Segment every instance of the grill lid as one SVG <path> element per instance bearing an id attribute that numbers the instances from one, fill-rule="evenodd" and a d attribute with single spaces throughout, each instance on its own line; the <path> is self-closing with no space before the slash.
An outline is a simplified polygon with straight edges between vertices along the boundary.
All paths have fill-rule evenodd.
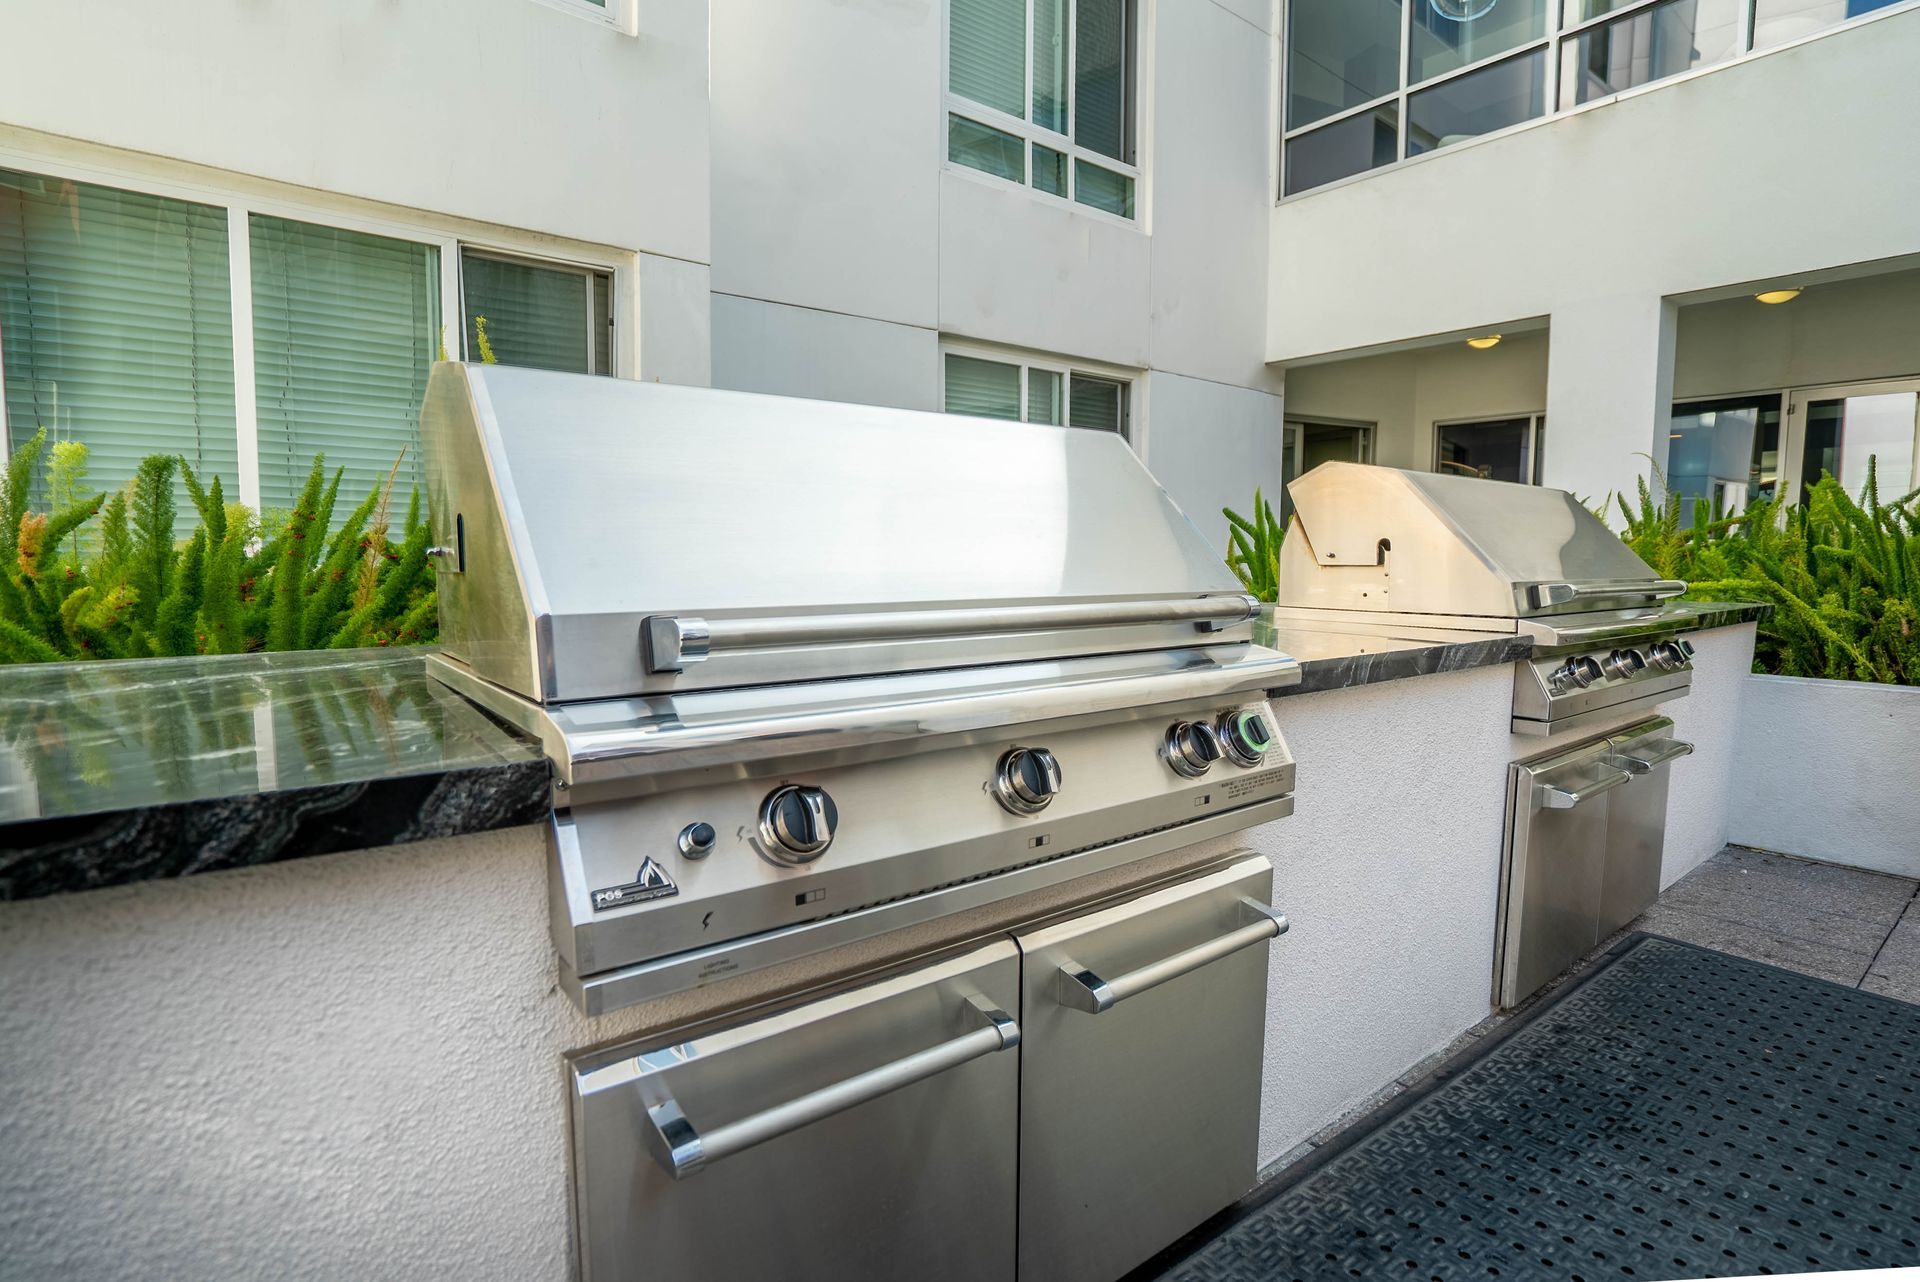
<path id="1" fill-rule="evenodd" d="M 1662 579 L 1572 494 L 1549 488 L 1343 462 L 1327 462 L 1288 485 L 1295 509 L 1282 550 L 1278 605 L 1364 611 L 1519 619 L 1647 605 L 1684 592 L 1686 584 Z"/>
<path id="2" fill-rule="evenodd" d="M 1118 436 L 1100 432 L 453 362 L 434 367 L 422 418 L 444 649 L 489 682 L 546 703 L 1250 640 L 1253 606 L 1217 556 Z"/>

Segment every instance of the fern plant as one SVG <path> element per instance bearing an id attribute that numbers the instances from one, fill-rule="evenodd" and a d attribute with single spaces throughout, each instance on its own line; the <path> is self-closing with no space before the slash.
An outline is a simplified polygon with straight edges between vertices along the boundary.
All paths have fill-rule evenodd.
<path id="1" fill-rule="evenodd" d="M 0 489 L 0 662 L 28 662 L 427 643 L 437 636 L 433 577 L 425 556 L 429 532 L 415 491 L 397 544 L 390 539 L 389 511 L 400 459 L 380 486 L 334 527 L 332 519 L 343 471 L 328 473 L 317 455 L 300 496 L 285 521 L 269 531 L 248 507 L 227 501 L 219 476 L 203 481 L 180 455 L 153 455 L 142 461 L 126 489 L 112 495 L 86 491 L 84 445 L 65 441 L 54 446 L 47 478 L 48 512 L 34 512 L 29 503 L 47 446 L 43 430 L 15 453 Z M 174 481 L 177 473 L 200 519 L 190 538 L 177 540 Z"/>

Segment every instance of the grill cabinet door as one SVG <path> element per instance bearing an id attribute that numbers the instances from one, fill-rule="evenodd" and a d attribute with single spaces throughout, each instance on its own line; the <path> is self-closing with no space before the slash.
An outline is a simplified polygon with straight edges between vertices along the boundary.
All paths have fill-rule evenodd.
<path id="1" fill-rule="evenodd" d="M 581 1054 L 570 1059 L 576 1212 L 586 1282 L 671 1279 L 1013 1279 L 1019 1034 L 1010 1015 L 1018 1002 L 1018 950 L 1004 940 L 964 955 L 755 1020 Z"/>
<path id="2" fill-rule="evenodd" d="M 1273 870 L 1265 859 L 1251 856 L 1218 871 L 1017 937 L 1023 953 L 1019 1275 L 1037 1282 L 1110 1282 L 1243 1194 L 1255 1180 L 1269 942 L 1285 925 L 1268 907 Z"/>
<path id="3" fill-rule="evenodd" d="M 1663 718 L 1637 726 L 1613 740 L 1609 764 L 1634 776 L 1631 783 L 1612 792 L 1608 799 L 1609 811 L 1608 845 L 1599 912 L 1601 937 L 1629 923 L 1654 902 L 1659 892 L 1672 761 L 1693 751 L 1692 745 L 1671 737 L 1673 722 Z"/>

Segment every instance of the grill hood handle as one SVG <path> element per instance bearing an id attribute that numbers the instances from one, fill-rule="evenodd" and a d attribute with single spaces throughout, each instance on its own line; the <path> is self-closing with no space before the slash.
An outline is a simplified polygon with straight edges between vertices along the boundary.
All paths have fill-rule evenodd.
<path id="1" fill-rule="evenodd" d="M 1688 590 L 1689 584 L 1675 580 L 1632 581 L 1627 580 L 1604 580 L 1600 581 L 1568 581 L 1535 583 L 1528 588 L 1528 597 L 1532 608 L 1540 609 L 1586 599 L 1637 597 L 1663 599 L 1680 596 Z"/>
<path id="2" fill-rule="evenodd" d="M 650 673 L 683 671 L 685 665 L 728 651 L 1033 632 L 1049 630 L 1189 623 L 1204 632 L 1216 631 L 1255 618 L 1260 604 L 1252 596 L 1225 596 L 1051 605 L 890 611 L 853 614 L 716 619 L 667 615 L 647 617 L 641 626 L 641 641 Z"/>

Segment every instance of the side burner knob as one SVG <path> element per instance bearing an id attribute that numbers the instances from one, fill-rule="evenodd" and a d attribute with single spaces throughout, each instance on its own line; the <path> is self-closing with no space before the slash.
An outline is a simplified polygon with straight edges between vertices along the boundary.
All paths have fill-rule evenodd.
<path id="1" fill-rule="evenodd" d="M 1033 815 L 1044 809 L 1061 790 L 1062 774 L 1056 758 L 1045 748 L 1014 747 L 999 758 L 993 782 L 994 795 L 1003 808 L 1016 815 Z"/>
<path id="2" fill-rule="evenodd" d="M 1219 736 L 1228 755 L 1235 763 L 1244 767 L 1252 767 L 1259 764 L 1273 744 L 1273 735 L 1264 715 L 1259 709 L 1243 709 L 1222 715 L 1219 724 Z"/>
<path id="3" fill-rule="evenodd" d="M 825 790 L 812 786 L 784 785 L 768 795 L 761 807 L 760 832 L 768 854 L 781 862 L 797 865 L 809 863 L 818 858 L 832 842 L 837 824 L 837 807 Z"/>

